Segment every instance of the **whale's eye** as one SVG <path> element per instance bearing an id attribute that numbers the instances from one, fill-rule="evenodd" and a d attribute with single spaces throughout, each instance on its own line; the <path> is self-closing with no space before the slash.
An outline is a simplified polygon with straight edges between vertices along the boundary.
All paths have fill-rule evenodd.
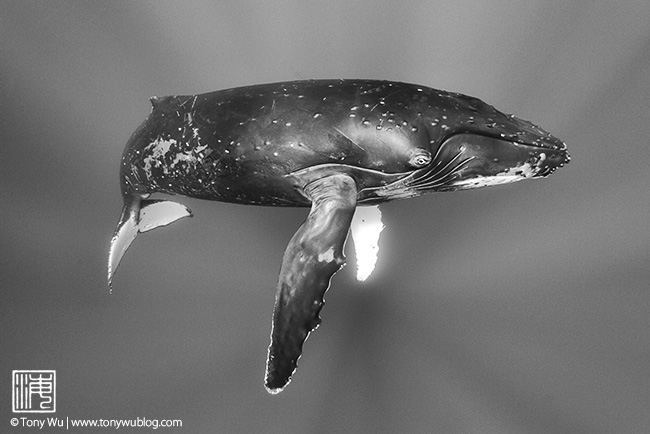
<path id="1" fill-rule="evenodd" d="M 422 149 L 417 149 L 412 156 L 409 161 L 409 165 L 418 168 L 424 167 L 430 163 L 432 159 L 430 152 L 426 150 Z"/>

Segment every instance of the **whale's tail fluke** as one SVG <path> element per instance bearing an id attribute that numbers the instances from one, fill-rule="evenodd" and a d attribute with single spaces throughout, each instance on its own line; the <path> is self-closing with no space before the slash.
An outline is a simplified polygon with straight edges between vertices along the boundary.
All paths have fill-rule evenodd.
<path id="1" fill-rule="evenodd" d="M 108 286 L 112 289 L 112 278 L 125 252 L 136 237 L 138 233 L 146 232 L 155 228 L 168 225 L 184 217 L 192 216 L 191 210 L 181 204 L 164 200 L 152 200 L 136 198 L 131 198 L 125 201 L 121 216 L 111 241 L 108 263 Z"/>

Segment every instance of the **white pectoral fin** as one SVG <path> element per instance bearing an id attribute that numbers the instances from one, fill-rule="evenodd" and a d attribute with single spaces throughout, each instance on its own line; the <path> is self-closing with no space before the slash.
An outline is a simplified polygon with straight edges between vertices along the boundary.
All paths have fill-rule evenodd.
<path id="1" fill-rule="evenodd" d="M 139 200 L 135 199 L 128 202 L 124 205 L 120 219 L 111 241 L 108 264 L 108 284 L 111 288 L 112 278 L 125 252 L 139 233 L 148 231 L 158 227 L 168 225 L 184 217 L 192 217 L 191 211 L 183 205 L 174 202 L 162 200 Z"/>
<path id="2" fill-rule="evenodd" d="M 357 266 L 357 281 L 364 281 L 369 277 L 374 270 L 378 256 L 379 248 L 379 238 L 384 226 L 381 219 L 381 212 L 378 205 L 372 206 L 365 206 L 357 208 L 351 224 L 351 232 L 354 243 Z"/>

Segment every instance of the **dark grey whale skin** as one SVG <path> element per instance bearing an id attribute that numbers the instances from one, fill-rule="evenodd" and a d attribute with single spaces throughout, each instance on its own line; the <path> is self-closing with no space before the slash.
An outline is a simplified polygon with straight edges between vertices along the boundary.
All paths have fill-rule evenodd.
<path id="1" fill-rule="evenodd" d="M 122 157 L 120 176 L 124 207 L 110 247 L 108 285 L 126 249 L 138 234 L 192 214 L 184 205 L 148 198 L 153 193 L 177 194 L 195 198 L 251 205 L 311 207 L 310 215 L 290 241 L 284 255 L 278 283 L 265 385 L 271 394 L 283 390 L 295 370 L 306 338 L 320 323 L 319 315 L 331 278 L 344 263 L 343 248 L 356 206 L 412 197 L 432 192 L 461 190 L 547 176 L 570 160 L 564 143 L 532 123 L 501 112 L 477 98 L 406 83 L 374 80 L 308 80 L 241 87 L 196 95 L 181 95 L 150 98 L 154 109 L 128 141 Z M 172 217 L 157 217 L 157 210 L 170 206 Z"/>
<path id="2" fill-rule="evenodd" d="M 449 137 L 460 134 L 469 134 L 531 146 L 547 153 L 546 169 L 539 172 L 541 176 L 548 175 L 554 168 L 566 162 L 566 147 L 561 141 L 529 122 L 502 113 L 476 98 L 405 83 L 369 80 L 309 80 L 242 87 L 197 95 L 153 97 L 153 111 L 130 139 L 123 156 L 121 176 L 123 194 L 169 193 L 204 199 L 247 204 L 284 206 L 311 206 L 311 202 L 296 188 L 296 181 L 290 174 L 308 168 L 329 164 L 338 165 L 353 178 L 361 190 L 386 185 L 421 167 L 414 163 L 419 152 L 433 155 Z M 390 200 L 390 195 L 380 196 L 363 197 L 361 202 Z M 170 143 L 166 153 L 161 153 L 155 143 Z M 430 191 L 453 190 L 449 185 L 441 185 Z"/>

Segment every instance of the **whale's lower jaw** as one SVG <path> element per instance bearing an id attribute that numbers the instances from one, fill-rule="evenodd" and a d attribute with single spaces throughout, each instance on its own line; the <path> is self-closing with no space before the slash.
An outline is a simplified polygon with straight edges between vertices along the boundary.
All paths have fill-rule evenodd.
<path id="1" fill-rule="evenodd" d="M 570 161 L 570 157 L 564 148 L 548 147 L 521 143 L 473 134 L 459 134 L 451 137 L 441 144 L 430 164 L 426 168 L 419 169 L 387 185 L 361 190 L 359 199 L 360 203 L 369 203 L 420 196 L 428 193 L 472 189 L 505 184 L 533 178 L 541 178 L 547 176 Z"/>
<path id="2" fill-rule="evenodd" d="M 463 179 L 450 183 L 448 187 L 451 190 L 465 190 L 499 185 L 511 183 L 536 177 L 538 171 L 531 165 L 527 163 L 519 167 L 516 167 L 495 175 L 483 176 L 478 176 L 473 178 Z"/>

